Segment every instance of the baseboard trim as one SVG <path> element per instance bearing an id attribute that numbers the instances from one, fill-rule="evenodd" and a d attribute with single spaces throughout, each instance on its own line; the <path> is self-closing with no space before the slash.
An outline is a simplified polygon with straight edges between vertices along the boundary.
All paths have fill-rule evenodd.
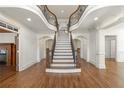
<path id="1" fill-rule="evenodd" d="M 27 69 L 37 63 L 38 62 L 32 62 L 32 63 L 19 67 L 19 72 Z"/>

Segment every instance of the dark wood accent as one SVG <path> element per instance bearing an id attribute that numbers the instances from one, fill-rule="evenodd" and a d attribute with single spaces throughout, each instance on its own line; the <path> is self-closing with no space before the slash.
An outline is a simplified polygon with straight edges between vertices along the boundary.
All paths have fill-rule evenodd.
<path id="1" fill-rule="evenodd" d="M 69 17 L 68 26 L 68 30 L 69 32 L 70 22 L 71 18 L 73 14 L 74 14 L 79 10 L 80 6 L 78 6 L 78 7 Z"/>
<path id="2" fill-rule="evenodd" d="M 0 28 L 0 33 L 13 33 L 11 31 L 3 29 L 4 28 Z"/>
<path id="3" fill-rule="evenodd" d="M 42 11 L 40 5 L 37 5 L 38 8 L 40 8 L 41 11 L 45 14 L 46 10 L 55 17 L 55 22 L 56 22 L 57 32 L 59 30 L 59 24 L 58 24 L 57 16 L 54 13 L 49 10 L 49 8 L 47 7 L 47 5 L 42 5 L 44 7 L 44 11 Z M 46 18 L 49 23 L 48 19 Z M 47 9 L 45 10 L 45 9 Z M 44 15 L 46 17 L 45 15 Z"/>
<path id="4" fill-rule="evenodd" d="M 57 16 L 52 12 L 51 12 L 47 6 L 48 5 L 45 5 L 46 9 L 53 15 L 55 16 L 56 22 L 57 32 L 59 28 L 58 27 L 58 23 Z"/>
<path id="5" fill-rule="evenodd" d="M 73 57 L 75 64 L 76 62 L 76 58 L 74 45 L 72 35 L 70 31 L 70 39 L 72 50 Z"/>
<path id="6" fill-rule="evenodd" d="M 46 68 L 50 68 L 50 65 L 52 62 L 54 54 L 56 42 L 56 33 L 55 31 L 54 39 L 53 43 L 52 48 L 50 51 L 49 48 L 46 48 Z"/>
<path id="7" fill-rule="evenodd" d="M 53 59 L 55 49 L 56 41 L 56 33 L 55 31 L 54 39 L 51 51 L 52 53 L 52 61 Z"/>
<path id="8" fill-rule="evenodd" d="M 1 83 L 4 79 L 5 80 L 11 76 L 16 74 L 16 68 L 13 66 L 0 65 L 0 81 Z"/>
<path id="9" fill-rule="evenodd" d="M 72 36 L 71 31 L 70 34 L 70 38 L 72 50 L 73 55 L 74 63 L 76 63 L 76 68 L 80 68 L 80 59 L 81 61 L 80 52 L 80 48 L 77 48 L 77 50 L 75 50 Z"/>
<path id="10" fill-rule="evenodd" d="M 11 43 L 0 43 L 0 48 L 2 49 L 6 49 L 8 51 L 7 56 L 7 66 L 16 66 L 16 45 Z"/>
<path id="11" fill-rule="evenodd" d="M 77 51 L 76 62 L 76 67 L 79 68 L 80 68 L 81 65 L 80 60 L 81 62 L 80 52 L 80 48 L 77 48 L 76 53 Z"/>
<path id="12" fill-rule="evenodd" d="M 49 68 L 50 66 L 50 51 L 48 47 L 46 50 L 46 68 Z"/>
<path id="13" fill-rule="evenodd" d="M 106 61 L 106 65 L 107 67 L 104 71 L 103 69 L 101 70 L 97 68 L 93 65 L 89 63 L 82 60 L 80 61 L 81 63 L 81 73 L 77 74 L 55 74 L 45 73 L 45 60 L 43 60 L 43 61 L 34 65 L 26 70 L 20 72 L 14 73 L 13 70 L 8 69 L 8 72 L 6 68 L 6 73 L 10 73 L 12 74 L 8 77 L 7 77 L 4 75 L 6 78 L 2 79 L 2 81 L 0 81 L 0 86 L 1 88 L 10 87 L 18 87 L 39 88 L 37 87 L 42 88 L 111 88 L 109 87 L 115 88 L 120 87 L 120 88 L 124 87 L 124 63 L 115 62 L 111 61 Z M 1 71 L 3 69 L 0 69 L 0 73 Z"/>

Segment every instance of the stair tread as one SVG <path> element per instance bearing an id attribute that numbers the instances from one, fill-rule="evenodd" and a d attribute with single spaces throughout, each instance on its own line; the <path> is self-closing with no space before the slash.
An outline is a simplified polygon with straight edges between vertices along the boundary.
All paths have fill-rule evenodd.
<path id="1" fill-rule="evenodd" d="M 61 67 L 57 66 L 59 67 L 49 67 L 52 69 L 76 69 L 76 66 L 68 67 Z"/>

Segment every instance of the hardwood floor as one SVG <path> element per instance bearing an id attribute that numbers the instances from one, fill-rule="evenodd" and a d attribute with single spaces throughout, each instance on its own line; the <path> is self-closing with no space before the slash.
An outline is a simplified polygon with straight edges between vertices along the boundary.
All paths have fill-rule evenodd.
<path id="1" fill-rule="evenodd" d="M 98 69 L 94 66 L 93 65 L 82 60 L 82 62 L 81 66 L 82 72 L 79 74 L 55 74 L 45 73 L 45 66 L 44 62 L 39 62 L 41 63 L 36 64 L 28 69 L 24 71 L 15 73 L 8 78 L 4 79 L 5 80 L 0 81 L 0 86 L 1 88 L 8 87 L 28 87 L 35 88 L 33 87 L 40 88 L 60 88 L 92 88 L 103 87 L 107 88 L 112 87 L 124 87 L 124 63 L 119 63 L 108 60 L 106 62 L 107 69 L 105 70 L 100 70 Z"/>
<path id="2" fill-rule="evenodd" d="M 16 71 L 16 67 L 12 66 L 0 65 L 0 82 L 4 80 L 5 79 L 9 78 L 10 76 L 15 75 Z"/>

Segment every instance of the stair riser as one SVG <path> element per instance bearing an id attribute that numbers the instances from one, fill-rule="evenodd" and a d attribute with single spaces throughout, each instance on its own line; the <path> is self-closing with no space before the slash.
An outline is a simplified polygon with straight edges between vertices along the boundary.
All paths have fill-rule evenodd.
<path id="1" fill-rule="evenodd" d="M 75 61 L 73 60 L 53 60 L 53 62 L 66 62 L 73 63 Z"/>
<path id="2" fill-rule="evenodd" d="M 73 58 L 73 56 L 55 56 L 53 57 L 54 59 L 59 58 Z"/>
<path id="3" fill-rule="evenodd" d="M 63 45 L 59 44 L 55 46 L 60 46 L 64 47 L 71 46 L 71 44 L 69 45 L 65 45 L 67 44 Z"/>
<path id="4" fill-rule="evenodd" d="M 56 46 L 54 47 L 59 47 L 64 48 L 62 47 L 67 48 L 71 48 L 71 46 Z"/>
<path id="5" fill-rule="evenodd" d="M 59 44 L 68 45 L 66 44 L 70 45 L 72 43 L 63 43 L 65 42 L 61 43 L 59 42 L 57 43 L 56 41 L 57 46 Z"/>
<path id="6" fill-rule="evenodd" d="M 67 52 L 72 52 L 72 50 L 55 50 L 55 52 L 59 52 L 60 53 L 65 52 L 69 53 Z"/>
<path id="7" fill-rule="evenodd" d="M 54 53 L 54 55 L 57 55 L 62 56 L 63 55 L 68 56 L 72 56 L 72 53 Z"/>
<path id="8" fill-rule="evenodd" d="M 55 50 L 71 50 L 71 48 L 55 48 Z"/>
<path id="9" fill-rule="evenodd" d="M 75 67 L 77 65 L 73 64 L 51 64 L 52 67 Z"/>
<path id="10" fill-rule="evenodd" d="M 60 40 L 62 41 L 55 41 L 58 43 L 70 43 L 70 41 L 66 40 L 68 41 L 64 41 Z"/>
<path id="11" fill-rule="evenodd" d="M 56 45 L 71 45 L 71 43 L 56 43 Z"/>

